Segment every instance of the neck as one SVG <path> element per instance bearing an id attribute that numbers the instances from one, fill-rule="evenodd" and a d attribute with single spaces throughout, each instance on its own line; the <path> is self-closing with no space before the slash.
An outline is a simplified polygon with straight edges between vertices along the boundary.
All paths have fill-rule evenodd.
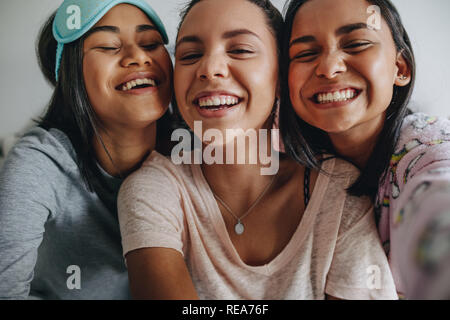
<path id="1" fill-rule="evenodd" d="M 270 166 L 271 170 L 274 174 L 278 174 L 279 164 L 279 160 L 278 153 L 272 153 L 272 146 L 270 129 L 267 137 L 266 152 L 262 152 L 259 147 L 259 137 L 252 143 L 247 143 L 249 139 L 245 140 L 245 148 L 239 148 L 235 139 L 226 146 L 217 146 L 223 150 L 223 164 L 201 164 L 202 171 L 213 192 L 226 201 L 229 199 L 240 203 L 235 203 L 237 207 L 245 208 L 249 206 L 273 178 L 273 175 L 262 175 L 262 172 Z M 229 149 L 234 150 L 234 160 L 231 164 L 227 164 L 226 155 Z M 245 164 L 238 164 L 238 156 L 244 154 L 245 151 L 246 158 Z M 249 155 L 253 153 L 256 157 L 256 162 L 249 163 Z"/>
<path id="2" fill-rule="evenodd" d="M 238 216 L 248 210 L 248 209 L 261 194 L 268 184 L 273 180 L 274 176 L 264 176 L 260 174 L 260 166 L 256 165 L 203 165 L 202 170 L 207 181 L 213 193 L 220 197 L 224 201 L 225 201 Z"/>
<path id="3" fill-rule="evenodd" d="M 373 151 L 378 140 L 378 137 L 383 128 L 384 120 L 384 114 L 378 118 L 341 133 L 330 133 L 329 135 L 333 145 L 338 154 L 349 159 L 361 169 L 365 167 Z"/>
<path id="4" fill-rule="evenodd" d="M 108 129 L 98 132 L 104 144 L 105 149 L 100 141 L 95 135 L 93 144 L 98 163 L 111 176 L 124 178 L 137 169 L 149 154 L 155 149 L 156 143 L 156 132 L 157 126 L 155 121 L 147 127 L 138 129 L 121 128 Z M 108 153 L 104 150 L 107 149 Z"/>

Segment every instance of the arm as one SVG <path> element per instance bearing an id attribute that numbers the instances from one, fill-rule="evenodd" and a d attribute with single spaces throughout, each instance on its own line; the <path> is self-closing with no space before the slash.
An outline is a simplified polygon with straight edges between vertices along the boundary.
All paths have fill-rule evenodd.
<path id="1" fill-rule="evenodd" d="M 380 186 L 381 220 L 379 227 L 389 253 L 390 263 L 401 291 L 407 298 L 425 299 L 432 296 L 448 297 L 450 293 L 450 278 L 445 275 L 445 270 L 449 270 L 450 262 L 449 232 L 450 188 L 450 121 L 443 118 L 430 117 L 420 113 L 416 113 L 405 118 L 396 151 L 392 157 L 388 174 L 384 183 Z M 447 290 L 447 295 L 440 291 L 439 287 Z M 427 270 L 433 270 L 434 277 Z"/>
<path id="2" fill-rule="evenodd" d="M 50 186 L 47 182 L 52 180 L 52 173 L 41 168 L 48 167 L 49 160 L 40 152 L 25 148 L 16 148 L 9 155 L 0 173 L 0 299 L 25 299 L 29 296 L 31 282 L 34 276 L 34 269 L 37 259 L 39 247 L 42 241 L 45 230 L 44 226 L 51 213 L 53 195 Z"/>
<path id="3" fill-rule="evenodd" d="M 405 184 L 401 186 L 401 193 L 398 199 L 394 200 L 392 209 L 391 246 L 391 257 L 392 261 L 400 271 L 405 288 L 405 297 L 413 299 L 447 299 L 450 292 L 450 279 L 447 271 L 450 266 L 450 246 L 449 242 L 450 232 L 450 160 L 434 160 L 444 157 L 435 151 L 443 150 L 443 146 L 429 149 L 416 164 L 417 171 L 410 167 L 410 174 Z M 450 151 L 447 156 L 450 159 Z"/>
<path id="4" fill-rule="evenodd" d="M 127 263 L 131 289 L 133 297 L 139 299 L 195 299 L 197 296 L 183 256 L 183 249 L 185 245 L 185 219 L 180 191 L 177 185 L 175 173 L 168 171 L 162 165 L 145 162 L 142 168 L 126 179 L 121 188 L 118 199 L 118 209 L 123 248 Z"/>
<path id="5" fill-rule="evenodd" d="M 133 298 L 138 299 L 177 300 L 196 300 L 198 297 L 188 271 L 184 260 L 181 254 L 173 249 L 159 248 L 147 248 L 132 251 L 126 255 L 131 291 Z"/>

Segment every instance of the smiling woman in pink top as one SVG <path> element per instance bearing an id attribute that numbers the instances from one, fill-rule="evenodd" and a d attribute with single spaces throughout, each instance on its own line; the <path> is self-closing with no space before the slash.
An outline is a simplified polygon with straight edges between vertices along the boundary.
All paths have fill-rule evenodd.
<path id="1" fill-rule="evenodd" d="M 324 160 L 322 169 L 330 174 L 309 171 L 285 155 L 280 155 L 279 171 L 272 175 L 262 175 L 263 162 L 240 164 L 226 163 L 176 164 L 154 151 L 140 169 L 126 180 L 119 193 L 119 214 L 124 252 L 128 267 L 132 294 L 136 298 L 166 299 L 322 299 L 334 297 L 344 299 L 393 299 L 397 297 L 389 267 L 376 231 L 372 204 L 367 197 L 358 198 L 347 195 L 346 190 L 358 172 L 351 164 L 337 159 Z M 282 17 L 269 1 L 239 0 L 197 0 L 191 2 L 184 13 L 177 39 L 174 76 L 174 88 L 179 109 L 186 123 L 194 130 L 196 121 L 201 121 L 203 129 L 225 134 L 228 129 L 257 130 L 272 128 L 279 95 L 278 41 L 282 35 Z M 272 149 L 270 131 L 266 142 L 260 135 L 258 142 L 245 144 L 245 148 L 233 147 L 234 155 L 251 152 L 260 144 Z M 229 146 L 235 139 L 213 141 L 216 146 Z M 376 272 L 378 278 L 372 284 L 368 270 Z M 203 138 L 202 149 L 207 150 L 212 143 Z"/>

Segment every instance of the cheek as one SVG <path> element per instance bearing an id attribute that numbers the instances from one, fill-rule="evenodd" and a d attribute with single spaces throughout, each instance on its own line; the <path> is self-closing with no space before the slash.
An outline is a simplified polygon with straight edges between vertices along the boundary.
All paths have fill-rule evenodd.
<path id="1" fill-rule="evenodd" d="M 167 52 L 166 50 L 162 59 L 157 61 L 162 61 L 160 64 L 162 70 L 165 76 L 167 77 L 166 82 L 166 87 L 163 93 L 164 96 L 161 98 L 165 101 L 163 102 L 169 104 L 172 97 L 173 91 L 173 67 L 172 62 Z"/>
<path id="2" fill-rule="evenodd" d="M 94 72 L 92 72 L 92 65 L 93 65 L 89 58 L 90 57 L 85 57 L 83 61 L 83 74 L 86 90 L 87 90 L 89 94 L 92 90 L 95 83 L 94 76 L 93 77 Z"/>
<path id="3" fill-rule="evenodd" d="M 299 65 L 293 64 L 289 67 L 288 80 L 289 88 L 292 93 L 295 93 L 295 95 L 299 96 L 306 82 L 308 72 L 310 71 L 306 68 L 301 68 Z"/>
<path id="4" fill-rule="evenodd" d="M 159 64 L 161 64 L 163 71 L 167 76 L 169 79 L 171 83 L 172 81 L 174 69 L 173 71 L 173 65 L 170 57 L 168 52 L 164 49 L 162 56 L 157 60 L 159 61 L 163 61 Z"/>
<path id="5" fill-rule="evenodd" d="M 237 80 L 247 87 L 249 97 L 250 101 L 256 101 L 259 107 L 267 105 L 271 110 L 276 96 L 279 77 L 279 71 L 276 65 L 273 61 L 268 62 L 264 62 L 264 64 L 260 63 L 252 65 L 248 62 L 244 62 L 244 64 L 239 65 L 234 68 L 235 72 L 233 72 L 236 76 Z M 261 65 L 272 66 L 272 67 L 261 68 Z"/>
<path id="6" fill-rule="evenodd" d="M 193 123 L 192 117 L 188 112 L 190 108 L 188 104 L 189 102 L 188 100 L 194 97 L 189 97 L 189 89 L 193 83 L 194 79 L 194 69 L 189 68 L 185 66 L 176 66 L 174 70 L 173 80 L 174 82 L 174 88 L 175 98 L 177 103 L 178 109 L 183 118 L 190 127 Z"/>
<path id="7" fill-rule="evenodd" d="M 83 74 L 85 86 L 88 96 L 90 102 L 96 113 L 98 113 L 99 105 L 101 105 L 102 97 L 99 93 L 100 91 L 99 85 L 100 81 L 98 73 L 93 62 L 89 57 L 85 57 L 83 63 Z"/>
<path id="8" fill-rule="evenodd" d="M 174 71 L 174 78 L 173 80 L 174 84 L 174 88 L 176 99 L 180 108 L 184 105 L 185 105 L 188 93 L 188 89 L 191 84 L 190 78 L 192 78 L 191 73 L 190 71 L 183 67 L 176 67 Z"/>
<path id="9" fill-rule="evenodd" d="M 367 86 L 369 103 L 376 105 L 378 109 L 385 110 L 389 105 L 392 98 L 394 83 L 394 76 L 396 73 L 395 55 L 388 55 L 382 52 L 373 52 L 364 59 L 362 59 L 355 65 L 355 69 L 359 71 L 367 81 Z"/>
<path id="10" fill-rule="evenodd" d="M 288 77 L 288 81 L 289 91 L 291 101 L 294 108 L 297 112 L 303 107 L 303 103 L 301 93 L 304 88 L 306 81 L 306 77 L 307 71 L 295 65 L 291 65 L 289 69 Z"/>
<path id="11" fill-rule="evenodd" d="M 278 78 L 270 74 L 257 74 L 255 73 L 250 76 L 246 75 L 249 91 L 250 98 L 254 100 L 263 101 L 271 97 L 275 98 L 276 86 Z"/>
<path id="12" fill-rule="evenodd" d="M 111 64 L 106 61 L 98 59 L 92 56 L 85 56 L 83 64 L 83 73 L 87 92 L 95 96 L 102 96 L 105 98 L 106 91 L 110 83 L 109 77 L 112 73 Z"/>
<path id="13" fill-rule="evenodd" d="M 102 119 L 106 117 L 108 119 L 111 115 L 111 108 L 114 104 L 116 97 L 114 96 L 115 90 L 112 84 L 111 76 L 113 75 L 114 67 L 110 61 L 103 59 L 99 59 L 94 55 L 86 55 L 83 61 L 83 76 L 85 81 L 85 85 L 89 100 L 95 113 Z"/>

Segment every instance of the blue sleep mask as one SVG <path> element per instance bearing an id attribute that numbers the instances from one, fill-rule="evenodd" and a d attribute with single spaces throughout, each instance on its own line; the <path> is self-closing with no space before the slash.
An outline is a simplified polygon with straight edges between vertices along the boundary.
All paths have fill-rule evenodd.
<path id="1" fill-rule="evenodd" d="M 58 43 L 56 57 L 55 73 L 56 77 L 56 81 L 58 81 L 58 76 L 64 45 L 80 38 L 85 34 L 112 8 L 117 5 L 122 3 L 134 5 L 145 13 L 153 23 L 161 35 L 165 44 L 169 42 L 165 28 L 161 20 L 153 9 L 143 0 L 65 0 L 58 9 L 53 24 L 53 35 Z"/>

